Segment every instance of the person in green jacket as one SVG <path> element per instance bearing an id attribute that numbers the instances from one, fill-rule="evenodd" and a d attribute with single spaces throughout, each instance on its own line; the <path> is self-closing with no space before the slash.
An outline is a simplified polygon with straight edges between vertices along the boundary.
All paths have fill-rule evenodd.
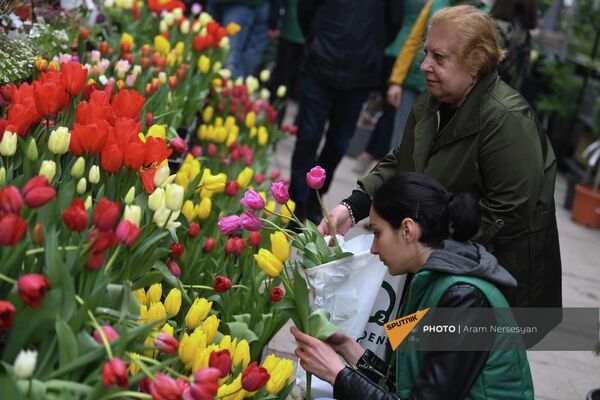
<path id="1" fill-rule="evenodd" d="M 484 320 L 491 325 L 517 327 L 500 288 L 515 287 L 516 281 L 482 245 L 467 240 L 478 231 L 480 215 L 474 199 L 466 193 L 451 194 L 439 183 L 426 175 L 406 172 L 386 181 L 375 192 L 370 213 L 370 221 L 374 234 L 371 252 L 377 254 L 392 275 L 414 273 L 399 313 L 399 319 L 429 308 L 429 315 L 439 315 L 451 308 L 461 309 L 453 313 L 452 324 L 475 326 Z M 444 344 L 438 344 L 442 338 L 419 329 L 430 322 L 423 320 L 411 332 L 417 339 L 406 338 L 395 351 L 393 361 L 388 365 L 370 352 L 365 350 L 348 335 L 338 332 L 324 342 L 291 328 L 299 346 L 295 352 L 303 368 L 334 385 L 334 399 L 345 400 L 361 399 L 380 400 L 405 399 L 534 399 L 534 391 L 527 357 L 520 335 L 493 334 L 486 337 L 476 350 L 471 346 L 480 337 L 458 332 L 445 336 Z M 383 379 L 387 388 L 376 384 Z M 490 315 L 486 318 L 477 317 L 485 312 Z M 338 353 L 347 363 L 347 367 L 338 357 Z M 426 343 L 416 346 L 417 340 Z"/>
<path id="2" fill-rule="evenodd" d="M 516 307 L 561 307 L 561 262 L 555 212 L 554 193 L 556 161 L 552 148 L 532 108 L 520 94 L 499 78 L 495 68 L 503 56 L 495 27 L 490 17 L 470 6 L 457 6 L 443 9 L 432 17 L 425 47 L 426 56 L 421 66 L 427 85 L 427 91 L 420 96 L 412 109 L 401 145 L 390 152 L 369 174 L 358 181 L 358 188 L 330 213 L 337 233 L 345 234 L 353 223 L 366 217 L 375 191 L 387 179 L 403 171 L 421 172 L 438 180 L 451 191 L 471 193 L 478 202 L 483 217 L 474 240 L 486 247 L 517 280 L 517 289 L 507 294 L 510 305 Z M 327 223 L 323 220 L 319 226 L 321 232 L 329 234 Z"/>

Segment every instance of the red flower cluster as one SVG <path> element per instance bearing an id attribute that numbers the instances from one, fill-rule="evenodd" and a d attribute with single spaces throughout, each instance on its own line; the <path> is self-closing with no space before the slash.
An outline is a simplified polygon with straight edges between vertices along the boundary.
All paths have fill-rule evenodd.
<path id="1" fill-rule="evenodd" d="M 207 24 L 206 29 L 206 35 L 198 35 L 193 38 L 193 44 L 195 52 L 200 52 L 211 47 L 216 48 L 219 46 L 221 39 L 227 35 L 227 30 L 215 21 L 212 21 Z"/>
<path id="2" fill-rule="evenodd" d="M 161 14 L 162 11 L 172 11 L 177 8 L 181 8 L 183 12 L 187 9 L 183 2 L 176 0 L 148 0 L 148 8 L 157 14 Z"/>
<path id="3" fill-rule="evenodd" d="M 7 301 L 0 301 L 0 331 L 5 331 L 11 328 L 16 310 L 13 304 Z"/>

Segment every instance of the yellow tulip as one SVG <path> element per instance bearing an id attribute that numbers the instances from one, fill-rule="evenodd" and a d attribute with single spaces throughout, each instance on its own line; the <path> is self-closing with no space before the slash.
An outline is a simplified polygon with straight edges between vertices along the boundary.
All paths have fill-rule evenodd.
<path id="1" fill-rule="evenodd" d="M 208 368 L 209 364 L 210 354 L 215 351 L 219 351 L 219 346 L 212 344 L 201 350 L 196 352 L 194 359 L 192 363 L 192 372 L 194 373 L 203 368 Z"/>
<path id="2" fill-rule="evenodd" d="M 224 191 L 227 178 L 226 174 L 222 173 L 219 173 L 215 175 L 212 175 L 210 169 L 206 168 L 203 172 L 203 175 L 201 179 L 199 184 L 202 188 L 207 190 L 212 191 L 219 193 Z"/>
<path id="3" fill-rule="evenodd" d="M 242 377 L 242 374 L 239 374 L 234 381 L 229 384 L 221 385 L 218 390 L 217 395 L 218 398 L 224 400 L 240 400 L 246 397 L 249 393 L 243 389 L 241 381 Z"/>
<path id="4" fill-rule="evenodd" d="M 256 122 L 256 113 L 253 111 L 251 111 L 247 113 L 245 119 L 245 124 L 247 128 L 250 128 L 255 126 Z"/>
<path id="5" fill-rule="evenodd" d="M 159 138 L 166 139 L 166 131 L 164 125 L 154 124 L 149 129 L 147 133 L 147 136 L 152 136 L 156 138 Z"/>
<path id="6" fill-rule="evenodd" d="M 140 312 L 139 314 L 140 324 L 145 324 L 147 321 L 147 306 L 144 304 L 140 304 Z"/>
<path id="7" fill-rule="evenodd" d="M 153 357 L 154 355 L 155 350 L 153 349 L 154 345 L 154 338 L 151 336 L 147 336 L 144 342 L 144 347 L 148 348 L 143 351 L 144 355 L 148 357 Z"/>
<path id="8" fill-rule="evenodd" d="M 285 235 L 281 231 L 277 231 L 277 232 L 270 234 L 270 239 L 273 253 L 277 259 L 283 263 L 289 258 L 290 252 L 290 245 Z"/>
<path id="9" fill-rule="evenodd" d="M 267 393 L 272 394 L 277 394 L 288 384 L 293 372 L 293 361 L 286 359 L 279 359 L 276 365 L 276 368 L 270 369 L 264 366 L 269 372 L 270 378 L 266 385 L 266 389 Z"/>
<path id="10" fill-rule="evenodd" d="M 179 185 L 185 189 L 186 191 L 189 185 L 189 177 L 185 170 L 181 169 L 176 174 L 175 179 L 175 183 Z"/>
<path id="11" fill-rule="evenodd" d="M 161 283 L 158 283 L 151 285 L 146 294 L 146 304 L 150 304 L 155 303 L 160 301 L 162 297 L 162 285 Z"/>
<path id="12" fill-rule="evenodd" d="M 239 185 L 241 189 L 245 189 L 247 187 L 251 180 L 253 175 L 253 171 L 250 167 L 245 167 L 238 175 L 237 180 L 236 180 Z"/>
<path id="13" fill-rule="evenodd" d="M 214 127 L 214 136 L 213 140 L 217 143 L 223 143 L 226 139 L 228 135 L 227 129 L 224 126 Z"/>
<path id="14" fill-rule="evenodd" d="M 229 147 L 232 143 L 238 139 L 239 132 L 239 128 L 237 126 L 233 126 L 235 127 L 232 127 L 227 137 L 226 141 L 226 145 Z"/>
<path id="15" fill-rule="evenodd" d="M 182 297 L 181 292 L 176 288 L 172 288 L 166 297 L 164 303 L 166 312 L 169 317 L 173 317 L 177 315 L 180 309 L 182 302 Z"/>
<path id="16" fill-rule="evenodd" d="M 198 63 L 198 68 L 202 74 L 207 74 L 210 70 L 210 59 L 209 57 L 205 55 L 201 55 L 199 58 Z"/>
<path id="17" fill-rule="evenodd" d="M 216 335 L 220 322 L 216 315 L 211 315 L 206 318 L 202 324 L 201 328 L 206 336 L 207 343 L 211 343 Z"/>
<path id="18" fill-rule="evenodd" d="M 71 175 L 72 177 L 77 179 L 81 178 L 84 174 L 85 166 L 85 160 L 83 157 L 79 157 L 73 165 L 71 169 Z M 6 137 L 6 133 L 5 131 L 5 135 Z"/>
<path id="19" fill-rule="evenodd" d="M 52 160 L 43 160 L 39 171 L 39 175 L 45 176 L 47 179 L 50 183 L 56 174 L 56 163 Z M 85 186 L 82 192 L 83 194 L 85 191 Z M 86 178 L 81 178 L 84 179 Z"/>
<path id="20" fill-rule="evenodd" d="M 188 311 L 185 317 L 186 329 L 193 329 L 199 326 L 202 321 L 206 318 L 212 306 L 212 302 L 208 302 L 205 298 L 196 298 L 194 302 Z"/>
<path id="21" fill-rule="evenodd" d="M 129 365 L 128 370 L 130 375 L 132 376 L 138 373 L 139 371 L 139 365 L 132 361 Z M 130 359 L 135 359 L 141 355 L 139 354 L 134 352 L 130 352 L 129 355 Z"/>
<path id="22" fill-rule="evenodd" d="M 146 298 L 146 294 L 144 288 L 140 288 L 133 293 L 140 304 L 141 305 L 146 305 L 147 303 Z"/>
<path id="23" fill-rule="evenodd" d="M 275 354 L 270 354 L 270 355 L 266 357 L 261 366 L 269 371 L 270 374 L 274 371 L 276 367 L 280 360 Z"/>
<path id="24" fill-rule="evenodd" d="M 260 126 L 258 130 L 258 144 L 262 146 L 265 146 L 268 142 L 268 133 L 267 129 L 263 126 Z"/>
<path id="25" fill-rule="evenodd" d="M 238 33 L 241 29 L 241 26 L 238 24 L 234 22 L 229 22 L 226 27 L 226 31 L 228 35 L 234 35 Z"/>
<path id="26" fill-rule="evenodd" d="M 51 130 L 50 136 L 48 142 L 48 147 L 50 151 L 54 154 L 59 155 L 65 154 L 69 150 L 69 146 L 71 135 L 67 127 L 59 127 L 52 131 Z"/>
<path id="27" fill-rule="evenodd" d="M 186 200 L 183 205 L 182 209 L 181 210 L 182 213 L 185 217 L 189 224 L 194 218 L 196 214 L 195 213 L 195 207 L 192 201 L 190 200 Z"/>
<path id="28" fill-rule="evenodd" d="M 157 303 L 152 303 L 147 313 L 147 322 L 152 322 L 157 321 L 157 327 L 163 323 L 167 316 L 166 311 L 164 305 L 160 302 L 155 302 Z"/>
<path id="29" fill-rule="evenodd" d="M 219 344 L 219 350 L 223 350 L 227 349 L 229 351 L 230 355 L 235 353 L 235 351 L 237 344 L 237 339 L 232 339 L 230 335 L 227 335 L 223 336 Z"/>
<path id="30" fill-rule="evenodd" d="M 290 221 L 291 216 L 290 209 L 293 213 L 295 209 L 295 203 L 293 200 L 289 199 L 285 206 L 281 206 L 281 213 L 284 217 L 281 217 L 281 223 L 285 225 L 286 224 Z"/>
<path id="31" fill-rule="evenodd" d="M 258 254 L 253 255 L 260 268 L 270 276 L 274 278 L 278 276 L 283 268 L 283 263 L 268 250 L 260 248 Z"/>
<path id="32" fill-rule="evenodd" d="M 212 201 L 209 197 L 205 197 L 203 198 L 202 198 L 199 204 L 195 207 L 195 211 L 198 216 L 199 219 L 203 220 L 207 219 L 211 212 L 212 206 Z"/>
<path id="33" fill-rule="evenodd" d="M 172 211 L 180 211 L 183 204 L 184 190 L 183 186 L 176 184 L 168 184 L 166 189 L 165 196 L 165 204 L 168 209 Z"/>
<path id="34" fill-rule="evenodd" d="M 240 364 L 242 364 L 242 369 L 245 369 L 248 365 L 250 361 L 250 351 L 248 342 L 243 338 L 237 345 L 233 354 L 231 364 L 233 370 Z"/>
<path id="35" fill-rule="evenodd" d="M 272 200 L 271 200 L 267 202 L 265 206 L 265 210 L 267 215 L 274 213 L 276 209 L 276 202 Z"/>
<path id="36" fill-rule="evenodd" d="M 124 211 L 123 219 L 131 222 L 137 226 L 139 227 L 140 226 L 141 218 L 142 211 L 140 206 L 134 205 L 126 205 Z"/>
<path id="37" fill-rule="evenodd" d="M 161 206 L 164 200 L 165 195 L 165 191 L 164 189 L 159 187 L 155 189 L 153 193 L 148 196 L 148 208 L 153 211 L 157 211 Z"/>
<path id="38" fill-rule="evenodd" d="M 181 41 L 180 41 L 176 44 L 175 49 L 175 51 L 177 56 L 180 57 L 183 55 L 184 47 L 185 49 L 185 44 Z"/>
<path id="39" fill-rule="evenodd" d="M 178 353 L 180 359 L 185 365 L 187 369 L 191 368 L 195 357 L 197 353 L 206 347 L 206 339 L 204 333 L 200 330 L 196 329 L 190 336 L 185 332 L 179 344 Z"/>
<path id="40" fill-rule="evenodd" d="M 213 114 L 214 110 L 212 106 L 208 106 L 203 110 L 202 115 L 203 120 L 205 123 L 209 123 L 212 119 Z"/>
<path id="41" fill-rule="evenodd" d="M 165 323 L 161 329 L 161 332 L 165 333 L 171 336 L 174 336 L 174 328 L 169 323 Z"/>
<path id="42" fill-rule="evenodd" d="M 129 44 L 131 49 L 135 48 L 134 47 L 134 40 L 132 35 L 128 33 L 124 32 L 121 37 L 121 44 L 126 43 L 128 43 Z"/>
<path id="43" fill-rule="evenodd" d="M 157 35 L 154 39 L 154 47 L 156 51 L 164 55 L 167 55 L 170 51 L 170 44 L 168 40 L 163 36 L 161 35 Z"/>
<path id="44" fill-rule="evenodd" d="M 126 195 L 124 199 L 125 204 L 127 205 L 131 205 L 133 202 L 135 198 L 135 186 L 131 186 Z M 140 216 L 141 214 L 141 209 L 140 211 Z M 140 206 L 135 206 L 138 207 Z"/>
<path id="45" fill-rule="evenodd" d="M 251 129 L 250 127 L 249 136 L 250 138 L 254 138 L 257 134 L 257 129 L 256 127 L 252 127 Z"/>

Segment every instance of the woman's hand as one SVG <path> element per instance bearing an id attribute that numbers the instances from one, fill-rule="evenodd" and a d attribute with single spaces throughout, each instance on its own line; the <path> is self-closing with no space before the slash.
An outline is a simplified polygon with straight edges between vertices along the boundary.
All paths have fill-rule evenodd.
<path id="1" fill-rule="evenodd" d="M 336 232 L 330 232 L 329 226 L 326 217 L 322 219 L 318 227 L 319 232 L 324 235 L 334 235 L 337 233 L 342 235 L 346 234 L 352 225 L 352 223 L 348 209 L 343 205 L 340 204 L 330 211 L 329 215 L 333 226 Z"/>
<path id="2" fill-rule="evenodd" d="M 304 370 L 315 375 L 321 379 L 327 381 L 333 386 L 337 375 L 345 366 L 339 358 L 334 349 L 329 345 L 313 337 L 300 332 L 297 328 L 293 327 L 289 330 L 297 341 L 298 346 L 295 351 L 295 355 L 300 359 L 300 364 Z"/>
<path id="3" fill-rule="evenodd" d="M 337 332 L 328 338 L 325 342 L 330 345 L 333 349 L 345 359 L 348 364 L 356 365 L 356 364 L 365 351 L 356 341 L 346 334 L 342 332 Z"/>
<path id="4" fill-rule="evenodd" d="M 401 85 L 393 84 L 391 84 L 388 89 L 387 96 L 388 103 L 392 105 L 393 107 L 398 108 L 399 108 L 401 101 L 402 93 L 402 89 Z"/>

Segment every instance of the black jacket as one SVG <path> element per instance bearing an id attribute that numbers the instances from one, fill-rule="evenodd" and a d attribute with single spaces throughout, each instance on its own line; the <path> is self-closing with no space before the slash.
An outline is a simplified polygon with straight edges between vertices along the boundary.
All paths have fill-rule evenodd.
<path id="1" fill-rule="evenodd" d="M 426 367 L 413 388 L 411 399 L 463 399 L 477 378 L 487 360 L 489 352 L 465 352 L 430 352 L 426 357 Z M 395 376 L 387 376 L 387 364 L 369 351 L 366 351 L 355 367 L 347 367 L 338 373 L 334 385 L 334 398 L 341 400 L 391 400 L 404 399 L 395 395 Z M 489 307 L 489 303 L 483 293 L 475 287 L 466 283 L 458 283 L 449 288 L 439 302 L 439 307 L 453 307 L 474 308 Z M 388 387 L 389 391 L 384 389 L 378 383 L 383 379 Z M 467 312 L 464 317 L 469 317 Z"/>
<path id="2" fill-rule="evenodd" d="M 306 55 L 303 66 L 303 71 L 339 89 L 369 88 L 378 86 L 382 65 L 386 23 L 389 18 L 388 8 L 390 0 L 298 0 L 298 14 L 300 25 L 306 39 Z"/>

